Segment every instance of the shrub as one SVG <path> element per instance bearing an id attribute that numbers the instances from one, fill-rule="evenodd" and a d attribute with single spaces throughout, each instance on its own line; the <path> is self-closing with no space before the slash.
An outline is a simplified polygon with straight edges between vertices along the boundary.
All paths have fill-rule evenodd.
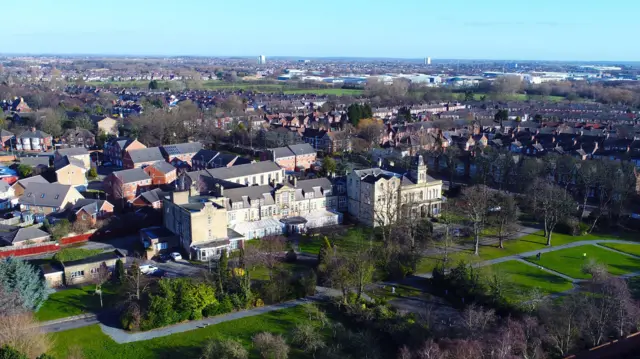
<path id="1" fill-rule="evenodd" d="M 0 357 L 1 358 L 35 358 L 44 353 L 48 352 L 51 347 L 50 337 L 39 328 L 39 323 L 35 320 L 32 314 L 28 312 L 25 312 L 7 317 L 0 318 L 0 345 L 4 346 L 3 349 L 7 349 Z M 23 355 L 15 356 L 15 352 L 8 349 L 8 347 Z"/>
<path id="2" fill-rule="evenodd" d="M 5 346 L 0 347 L 0 359 L 28 359 L 27 356 L 13 348 L 7 345 L 3 345 Z"/>
<path id="3" fill-rule="evenodd" d="M 50 233 L 53 239 L 57 241 L 65 237 L 69 234 L 71 228 L 71 224 L 70 223 L 67 219 L 63 219 L 58 222 L 54 225 L 49 227 Z"/>
<path id="4" fill-rule="evenodd" d="M 285 262 L 289 263 L 293 263 L 297 261 L 297 255 L 293 249 L 290 249 L 287 253 L 285 257 Z"/>
<path id="5" fill-rule="evenodd" d="M 247 359 L 249 355 L 248 351 L 244 348 L 240 342 L 232 339 L 212 339 L 206 343 L 202 353 L 201 359 Z"/>
<path id="6" fill-rule="evenodd" d="M 316 328 L 309 324 L 299 324 L 292 330 L 292 342 L 308 353 L 314 353 L 325 346 L 322 335 Z"/>
<path id="7" fill-rule="evenodd" d="M 580 223 L 578 219 L 574 217 L 570 217 L 560 222 L 556 225 L 555 232 L 575 236 L 579 235 L 580 233 L 579 223 Z"/>
<path id="8" fill-rule="evenodd" d="M 229 296 L 225 296 L 220 302 L 218 314 L 222 314 L 232 312 L 234 309 L 233 303 Z"/>
<path id="9" fill-rule="evenodd" d="M 257 334 L 253 337 L 253 344 L 260 354 L 261 358 L 266 359 L 284 359 L 288 358 L 289 348 L 282 336 L 266 332 L 261 333 Z"/>
<path id="10" fill-rule="evenodd" d="M 87 176 L 92 179 L 93 179 L 99 176 L 95 168 L 93 167 L 88 171 Z"/>

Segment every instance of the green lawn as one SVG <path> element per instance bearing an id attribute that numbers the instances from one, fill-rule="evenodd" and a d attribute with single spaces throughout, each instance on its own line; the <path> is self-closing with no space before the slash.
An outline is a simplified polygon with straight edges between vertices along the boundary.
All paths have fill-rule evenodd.
<path id="1" fill-rule="evenodd" d="M 545 294 L 551 294 L 568 290 L 572 288 L 572 283 L 560 277 L 542 270 L 514 260 L 492 265 L 482 269 L 488 273 L 494 273 L 505 279 L 506 285 L 505 296 L 509 302 L 517 303 L 525 301 L 529 299 L 527 296 L 535 287 Z"/>
<path id="2" fill-rule="evenodd" d="M 463 260 L 470 263 L 499 258 L 526 252 L 535 251 L 546 247 L 546 239 L 543 235 L 543 230 L 529 235 L 524 236 L 519 239 L 504 241 L 504 249 L 500 249 L 497 244 L 487 245 L 481 245 L 479 251 L 479 256 L 475 256 L 472 250 L 466 250 L 450 255 L 449 266 L 452 266 Z M 583 236 L 573 236 L 557 233 L 552 234 L 552 245 L 557 246 L 577 241 L 602 239 L 602 237 L 591 234 Z M 432 255 L 423 258 L 419 264 L 417 269 L 417 273 L 430 273 L 435 267 L 441 263 L 442 259 L 441 255 L 436 256 Z M 614 236 L 607 236 L 610 238 Z"/>
<path id="3" fill-rule="evenodd" d="M 335 236 L 334 238 L 328 237 L 333 246 L 337 246 L 338 250 L 342 250 L 348 252 L 353 252 L 360 248 L 369 248 L 369 246 L 376 248 L 380 246 L 381 242 L 374 239 L 369 230 L 370 229 L 360 228 L 349 229 L 346 235 Z M 324 235 L 317 235 L 315 236 L 304 236 L 299 239 L 298 243 L 300 251 L 311 254 L 318 254 L 324 239 Z M 370 242 L 369 238 L 373 238 Z"/>
<path id="4" fill-rule="evenodd" d="M 640 244 L 632 244 L 610 243 L 598 243 L 601 245 L 605 247 L 611 248 L 622 252 L 638 256 L 640 256 Z"/>
<path id="5" fill-rule="evenodd" d="M 281 264 L 282 269 L 290 270 L 291 272 L 296 274 L 308 271 L 312 269 L 306 262 L 299 261 L 294 263 L 289 263 L 285 262 Z M 255 269 L 250 273 L 252 281 L 253 280 L 269 281 L 269 270 L 265 267 L 259 267 Z"/>
<path id="6" fill-rule="evenodd" d="M 579 246 L 542 254 L 540 262 L 534 256 L 526 258 L 529 262 L 535 263 L 577 279 L 590 279 L 589 275 L 582 272 L 582 269 L 585 264 L 592 260 L 607 266 L 609 272 L 614 275 L 620 275 L 632 272 L 640 271 L 640 260 L 635 258 L 620 254 L 592 245 Z M 586 252 L 586 258 L 583 256 Z"/>
<path id="7" fill-rule="evenodd" d="M 37 320 L 42 321 L 47 321 L 81 314 L 91 312 L 96 312 L 101 310 L 99 296 L 94 294 L 95 286 L 91 285 L 80 288 L 65 289 L 51 294 L 47 300 L 35 314 Z M 107 285 L 103 287 L 103 301 L 106 308 L 114 296 L 114 292 L 112 288 Z"/>
<path id="8" fill-rule="evenodd" d="M 244 318 L 186 332 L 144 341 L 119 345 L 101 331 L 100 327 L 96 325 L 52 334 L 54 345 L 51 354 L 58 358 L 67 358 L 70 348 L 79 347 L 83 350 L 84 358 L 99 359 L 115 358 L 124 359 L 165 358 L 169 359 L 182 358 L 198 358 L 201 354 L 200 349 L 207 340 L 213 338 L 231 338 L 239 340 L 251 351 L 251 358 L 259 358 L 258 354 L 251 349 L 251 339 L 253 335 L 265 331 L 281 334 L 287 338 L 292 328 L 306 318 L 301 307 L 296 307 L 252 317 Z M 293 348 L 288 358 L 310 358 L 310 357 Z"/>

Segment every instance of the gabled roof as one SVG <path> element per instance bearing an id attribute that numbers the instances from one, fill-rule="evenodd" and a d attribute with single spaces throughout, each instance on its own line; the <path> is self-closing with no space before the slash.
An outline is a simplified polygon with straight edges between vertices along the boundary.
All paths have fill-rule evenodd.
<path id="1" fill-rule="evenodd" d="M 42 166 L 49 167 L 49 158 L 40 156 L 41 157 L 19 157 L 18 159 L 21 164 L 24 164 L 33 167 Z"/>
<path id="2" fill-rule="evenodd" d="M 77 201 L 72 208 L 73 212 L 76 213 L 80 211 L 80 210 L 84 210 L 88 213 L 93 215 L 99 212 L 107 201 L 95 199 L 82 199 Z"/>
<path id="3" fill-rule="evenodd" d="M 193 142 L 191 143 L 185 143 L 169 145 L 165 145 L 161 147 L 162 151 L 169 156 L 174 155 L 193 153 L 199 152 L 202 148 L 202 144 L 198 142 Z"/>
<path id="4" fill-rule="evenodd" d="M 3 137 L 8 137 L 15 136 L 15 134 L 9 131 L 3 129 L 1 130 L 0 131 L 0 136 Z"/>
<path id="5" fill-rule="evenodd" d="M 219 152 L 211 150 L 201 149 L 193 156 L 193 159 L 196 160 L 203 161 L 208 163 L 209 162 L 217 156 L 219 155 Z"/>
<path id="6" fill-rule="evenodd" d="M 52 137 L 51 135 L 39 130 L 31 131 L 33 130 L 29 130 L 22 133 L 17 137 L 22 138 L 48 138 Z"/>
<path id="7" fill-rule="evenodd" d="M 89 153 L 86 148 L 82 147 L 72 147 L 70 148 L 61 148 L 56 151 L 60 156 L 76 156 L 89 155 Z"/>
<path id="8" fill-rule="evenodd" d="M 290 145 L 288 147 L 295 155 L 300 156 L 298 155 L 314 154 L 317 152 L 316 151 L 312 146 L 307 143 L 302 144 Z"/>
<path id="9" fill-rule="evenodd" d="M 280 148 L 275 148 L 270 151 L 272 151 L 274 160 L 282 158 L 290 157 L 294 157 L 296 155 L 287 147 L 278 147 Z"/>
<path id="10" fill-rule="evenodd" d="M 147 180 L 151 180 L 151 177 L 141 168 L 136 168 L 132 169 L 124 170 L 113 172 L 113 175 L 117 177 L 124 183 L 128 183 Z"/>
<path id="11" fill-rule="evenodd" d="M 49 184 L 49 182 L 43 177 L 39 175 L 35 176 L 34 176 L 18 180 L 15 184 L 19 184 L 25 187 L 30 183 L 38 183 Z"/>
<path id="12" fill-rule="evenodd" d="M 227 179 L 231 178 L 248 176 L 267 172 L 271 172 L 280 170 L 280 167 L 272 161 L 263 161 L 265 162 L 260 162 L 230 167 L 218 168 L 207 170 L 206 173 L 211 177 L 221 179 Z"/>
<path id="13" fill-rule="evenodd" d="M 84 162 L 74 157 L 72 157 L 65 155 L 65 156 L 55 162 L 56 171 L 57 170 L 58 170 L 65 167 L 69 165 L 73 165 L 77 167 L 84 168 Z"/>
<path id="14" fill-rule="evenodd" d="M 158 188 L 149 191 L 144 192 L 137 197 L 142 199 L 146 202 L 150 204 L 152 204 L 155 202 L 161 201 L 165 198 L 163 197 L 169 192 L 166 192 Z"/>
<path id="15" fill-rule="evenodd" d="M 62 207 L 67 196 L 71 191 L 76 191 L 72 186 L 55 183 L 46 183 L 30 182 L 26 187 L 23 194 L 19 199 L 20 204 L 37 206 L 54 207 Z"/>
<path id="16" fill-rule="evenodd" d="M 150 167 L 152 167 L 156 169 L 160 172 L 164 174 L 167 174 L 173 171 L 176 171 L 176 168 L 172 165 L 171 164 L 166 162 L 167 161 L 158 161 L 151 165 Z"/>
<path id="17" fill-rule="evenodd" d="M 49 235 L 48 233 L 43 231 L 36 227 L 23 227 L 4 225 L 0 224 L 0 245 L 11 245 L 17 243 L 35 239 L 39 238 L 48 237 Z"/>
<path id="18" fill-rule="evenodd" d="M 159 148 L 157 147 L 150 147 L 152 148 L 137 149 L 128 151 L 129 156 L 134 163 L 164 161 L 164 158 Z"/>

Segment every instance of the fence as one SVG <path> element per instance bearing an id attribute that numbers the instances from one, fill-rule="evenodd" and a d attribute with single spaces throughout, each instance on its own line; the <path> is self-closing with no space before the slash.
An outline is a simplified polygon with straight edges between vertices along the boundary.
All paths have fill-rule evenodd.
<path id="1" fill-rule="evenodd" d="M 0 258 L 8 257 L 12 256 L 17 257 L 25 256 L 42 254 L 47 253 L 57 252 L 60 248 L 59 244 L 52 242 L 48 242 L 16 247 L 18 248 L 10 247 L 4 247 L 0 248 Z"/>

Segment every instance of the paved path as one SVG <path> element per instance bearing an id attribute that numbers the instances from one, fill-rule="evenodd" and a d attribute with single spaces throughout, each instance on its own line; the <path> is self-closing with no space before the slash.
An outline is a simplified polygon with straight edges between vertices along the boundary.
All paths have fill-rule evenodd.
<path id="1" fill-rule="evenodd" d="M 99 320 L 97 319 L 97 315 L 93 314 L 86 314 L 54 320 L 40 323 L 40 327 L 43 331 L 48 333 L 64 331 L 83 327 L 91 325 L 98 324 Z"/>
<path id="2" fill-rule="evenodd" d="M 532 251 L 517 254 L 484 261 L 472 264 L 474 268 L 482 267 L 514 260 L 524 259 L 528 257 L 534 256 L 539 253 L 546 253 L 563 249 L 577 247 L 585 245 L 595 245 L 598 243 L 609 243 L 632 244 L 640 244 L 636 242 L 624 240 L 606 239 L 601 239 L 597 240 L 590 240 L 578 241 L 558 246 L 551 246 Z M 416 276 L 424 278 L 431 278 L 433 273 L 426 273 L 424 274 L 416 274 Z M 625 253 L 626 255 L 640 259 L 639 257 Z M 603 246 L 597 246 L 600 248 L 607 248 Z"/>

